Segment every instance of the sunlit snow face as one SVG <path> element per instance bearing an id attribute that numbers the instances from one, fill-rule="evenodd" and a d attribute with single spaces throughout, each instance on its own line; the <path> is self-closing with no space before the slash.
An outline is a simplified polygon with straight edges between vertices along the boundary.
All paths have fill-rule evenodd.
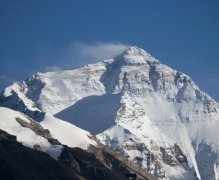
<path id="1" fill-rule="evenodd" d="M 219 108 L 217 103 L 206 94 L 200 91 L 199 89 L 189 77 L 162 64 L 151 56 L 146 52 L 136 47 L 132 47 L 117 57 L 94 64 L 87 65 L 77 69 L 65 71 L 42 73 L 38 73 L 37 76 L 30 80 L 32 83 L 25 81 L 21 83 L 16 83 L 5 90 L 4 104 L 6 107 L 10 96 L 15 95 L 11 100 L 16 104 L 18 101 L 23 103 L 22 107 L 34 111 L 34 108 L 48 112 L 46 118 L 41 122 L 51 130 L 58 139 L 65 144 L 75 146 L 70 137 L 75 136 L 74 131 L 81 134 L 85 143 L 80 144 L 79 139 L 74 140 L 78 146 L 87 146 L 91 141 L 87 138 L 88 132 L 72 127 L 66 132 L 68 136 L 64 135 L 60 127 L 66 128 L 71 126 L 68 123 L 63 125 L 63 121 L 53 118 L 54 114 L 64 120 L 70 122 L 91 132 L 98 135 L 101 142 L 115 148 L 119 147 L 123 149 L 128 148 L 125 146 L 135 148 L 126 152 L 127 157 L 132 157 L 132 160 L 142 158 L 143 163 L 146 163 L 147 156 L 138 149 L 140 144 L 143 144 L 147 151 L 157 156 L 156 161 L 160 163 L 161 169 L 164 169 L 168 176 L 172 177 L 171 173 L 179 174 L 183 171 L 186 175 L 190 173 L 178 162 L 177 168 L 172 168 L 163 160 L 161 149 L 166 147 L 169 153 L 177 163 L 176 156 L 172 153 L 175 144 L 179 145 L 187 159 L 188 163 L 188 167 L 192 168 L 199 174 L 198 166 L 202 165 L 196 161 L 196 148 L 201 143 L 208 144 L 215 152 L 219 152 L 218 148 L 219 146 L 217 140 L 213 137 L 218 137 L 217 125 Z M 42 81 L 42 88 L 35 88 L 34 79 Z M 153 166 L 157 166 L 157 163 L 152 163 Z M 18 104 L 16 110 L 20 110 Z M 32 105 L 36 105 L 33 109 Z"/>

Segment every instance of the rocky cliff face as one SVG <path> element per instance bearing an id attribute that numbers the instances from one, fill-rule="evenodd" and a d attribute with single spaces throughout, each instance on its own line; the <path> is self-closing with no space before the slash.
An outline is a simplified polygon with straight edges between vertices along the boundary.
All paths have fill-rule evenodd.
<path id="1" fill-rule="evenodd" d="M 87 65 L 77 69 L 65 71 L 42 73 L 38 73 L 24 81 L 13 85 L 5 89 L 0 98 L 0 105 L 21 111 L 27 114 L 32 114 L 31 117 L 43 123 L 43 119 L 44 113 L 52 115 L 76 125 L 96 135 L 97 139 L 102 143 L 108 146 L 121 155 L 134 162 L 159 179 L 216 179 L 218 176 L 218 160 L 219 146 L 217 126 L 219 125 L 219 105 L 209 96 L 198 88 L 190 77 L 167 66 L 162 64 L 145 51 L 137 47 L 130 47 L 122 54 L 112 59 L 105 60 L 99 63 Z M 203 160 L 210 155 L 212 158 L 203 165 Z"/>
<path id="2" fill-rule="evenodd" d="M 86 151 L 79 148 L 72 148 L 65 146 L 58 160 L 57 161 L 45 153 L 24 146 L 16 141 L 16 137 L 8 134 L 0 129 L 0 164 L 1 168 L 0 175 L 1 179 L 35 179 L 33 180 L 52 179 L 56 180 L 58 179 L 62 180 L 64 179 L 68 180 L 101 179 L 113 179 L 117 180 L 128 179 L 134 179 L 139 180 L 144 179 L 153 180 L 154 178 L 145 172 L 141 174 L 138 168 L 138 172 L 134 171 L 134 168 L 126 166 L 123 162 L 117 159 L 114 155 L 107 151 L 102 148 L 94 147 L 90 147 L 90 151 Z"/>
<path id="3" fill-rule="evenodd" d="M 1 169 L 0 174 L 1 179 L 8 179 L 12 180 L 21 179 L 25 180 L 32 179 L 36 180 L 49 179 L 53 180 L 62 179 L 70 180 L 71 179 L 80 179 L 79 175 L 71 171 L 63 165 L 55 160 L 51 157 L 45 153 L 24 146 L 16 141 L 16 137 L 12 136 L 1 130 L 0 131 L 0 165 Z"/>

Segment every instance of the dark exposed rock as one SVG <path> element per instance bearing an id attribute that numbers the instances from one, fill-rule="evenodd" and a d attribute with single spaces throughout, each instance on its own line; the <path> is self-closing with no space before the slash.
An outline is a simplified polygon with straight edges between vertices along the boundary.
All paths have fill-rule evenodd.
<path id="1" fill-rule="evenodd" d="M 61 145 L 61 143 L 57 140 L 59 139 L 49 138 L 47 139 L 50 144 L 55 145 Z"/>
<path id="2" fill-rule="evenodd" d="M 88 152 L 83 150 L 79 148 L 70 148 L 66 146 L 64 146 L 64 148 L 59 160 L 63 164 L 82 176 L 87 179 L 96 179 L 94 180 L 103 179 L 116 179 L 120 180 L 125 179 L 132 179 L 145 180 L 154 179 L 152 176 L 150 177 L 143 175 L 139 172 L 139 168 L 135 169 L 134 166 L 132 166 L 131 162 L 129 165 L 121 160 L 117 159 L 116 155 L 114 155 L 110 153 L 106 150 L 92 146 L 89 147 Z M 128 161 L 124 159 L 124 161 L 126 161 L 127 162 Z"/>
<path id="3" fill-rule="evenodd" d="M 61 145 L 61 144 L 57 139 L 53 139 L 51 135 L 49 130 L 48 129 L 44 129 L 39 123 L 30 119 L 28 120 L 31 122 L 28 122 L 18 117 L 15 118 L 18 123 L 23 127 L 29 128 L 30 129 L 36 133 L 36 134 L 45 138 L 53 145 Z"/>
<path id="4" fill-rule="evenodd" d="M 60 163 L 56 161 L 47 154 L 24 146 L 16 141 L 16 137 L 12 136 L 1 130 L 0 131 L 0 179 L 5 180 L 49 180 L 74 180 L 81 179 L 80 176 L 70 170 Z"/>
<path id="5" fill-rule="evenodd" d="M 37 150 L 41 150 L 41 146 L 38 144 L 34 144 L 33 147 L 33 149 Z"/>
<path id="6" fill-rule="evenodd" d="M 0 175 L 1 179 L 8 180 L 8 179 L 13 180 L 30 180 L 28 179 L 35 180 L 78 180 L 76 179 L 85 180 L 108 180 L 121 180 L 125 179 L 140 180 L 152 180 L 155 178 L 142 175 L 142 173 L 138 172 L 132 165 L 122 161 L 117 158 L 117 156 L 104 149 L 105 148 L 91 146 L 87 151 L 83 150 L 79 148 L 72 148 L 64 146 L 63 150 L 58 161 L 55 160 L 45 153 L 37 150 L 34 150 L 41 147 L 36 144 L 35 148 L 33 149 L 26 147 L 16 141 L 16 137 L 8 134 L 0 129 Z"/>
<path id="7" fill-rule="evenodd" d="M 117 171 L 121 174 L 121 173 L 125 175 L 129 174 L 133 174 L 133 173 L 137 175 L 137 179 L 154 179 L 154 177 L 143 169 L 137 164 L 135 162 L 131 161 L 126 158 L 121 154 L 122 152 L 115 150 L 113 150 L 110 148 L 101 144 L 99 144 L 98 148 L 94 146 L 89 146 L 88 151 L 92 153 L 106 166 L 111 167 L 111 169 L 115 169 Z"/>
<path id="8" fill-rule="evenodd" d="M 61 153 L 59 161 L 71 169 L 75 172 L 82 175 L 85 179 L 93 179 L 97 180 L 108 179 L 126 179 L 126 178 L 115 171 L 109 169 L 104 166 L 94 155 L 83 150 L 79 148 L 74 148 L 64 147 L 62 154 Z"/>
<path id="9" fill-rule="evenodd" d="M 11 95 L 7 97 L 4 96 L 4 92 L 0 93 L 0 107 L 6 107 L 14 110 L 19 111 L 26 114 L 30 117 L 39 122 L 44 118 L 45 113 L 38 110 L 33 111 L 28 108 L 27 108 L 22 99 L 20 99 L 17 93 L 13 91 L 12 90 L 12 95 Z"/>
<path id="10" fill-rule="evenodd" d="M 162 154 L 163 160 L 165 163 L 173 167 L 174 166 L 176 166 L 178 164 L 176 160 L 175 159 L 175 158 L 172 153 L 171 150 L 173 149 L 168 148 L 168 149 L 161 147 L 160 146 L 160 150 Z"/>
<path id="11" fill-rule="evenodd" d="M 183 153 L 180 147 L 176 144 L 175 143 L 174 148 L 175 156 L 178 162 L 182 165 L 184 165 L 182 166 L 186 169 L 190 169 L 189 168 L 188 162 L 186 157 Z"/>

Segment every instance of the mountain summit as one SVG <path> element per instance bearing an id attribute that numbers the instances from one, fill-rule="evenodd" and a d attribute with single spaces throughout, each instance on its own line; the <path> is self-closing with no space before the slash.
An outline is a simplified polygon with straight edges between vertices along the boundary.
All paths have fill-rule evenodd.
<path id="1" fill-rule="evenodd" d="M 134 162 L 148 172 L 159 179 L 218 179 L 219 175 L 218 157 L 219 153 L 219 143 L 218 139 L 219 133 L 217 129 L 219 125 L 219 104 L 208 95 L 200 90 L 190 77 L 161 63 L 144 50 L 134 46 L 128 48 L 120 55 L 94 64 L 90 64 L 76 69 L 56 72 L 38 73 L 32 76 L 26 80 L 12 85 L 8 87 L 1 93 L 0 100 L 0 106 L 7 107 L 24 113 L 44 125 L 46 122 L 44 117 L 57 118 L 69 122 L 85 130 L 79 130 L 83 136 L 89 132 L 94 135 L 98 142 L 110 147 L 117 154 Z M 63 136 L 69 136 L 70 128 L 67 134 L 60 135 L 61 130 L 56 125 L 55 135 L 63 140 Z M 87 144 L 91 143 L 95 145 L 92 141 L 85 138 Z M 52 126 L 52 121 L 49 122 L 48 129 Z M 64 141 L 67 145 L 71 145 L 69 141 Z M 69 126 L 66 123 L 64 127 Z"/>
<path id="2" fill-rule="evenodd" d="M 148 61 L 150 62 L 151 60 L 151 62 L 155 61 L 155 58 L 154 58 L 148 53 L 144 50 L 136 46 L 132 46 L 134 47 L 130 47 L 125 50 L 122 54 L 115 58 L 116 59 L 124 60 L 123 61 L 126 65 L 128 64 L 133 65 L 144 64 Z"/>

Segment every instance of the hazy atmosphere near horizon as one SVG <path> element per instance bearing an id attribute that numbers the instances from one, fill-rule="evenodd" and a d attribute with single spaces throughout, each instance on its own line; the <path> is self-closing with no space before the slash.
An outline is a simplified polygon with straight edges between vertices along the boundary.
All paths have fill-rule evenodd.
<path id="1" fill-rule="evenodd" d="M 144 49 L 163 63 L 188 75 L 196 82 L 201 89 L 209 94 L 218 101 L 219 99 L 219 83 L 218 79 L 219 73 L 219 0 L 180 0 L 150 1 L 146 0 L 130 1 L 121 0 L 113 1 L 86 1 L 76 0 L 63 2 L 56 0 L 51 1 L 39 0 L 35 1 L 25 0 L 1 0 L 0 5 L 0 90 L 14 81 L 24 80 L 33 73 L 38 72 L 53 71 L 61 69 L 69 69 L 117 55 L 129 46 L 137 46 Z"/>

